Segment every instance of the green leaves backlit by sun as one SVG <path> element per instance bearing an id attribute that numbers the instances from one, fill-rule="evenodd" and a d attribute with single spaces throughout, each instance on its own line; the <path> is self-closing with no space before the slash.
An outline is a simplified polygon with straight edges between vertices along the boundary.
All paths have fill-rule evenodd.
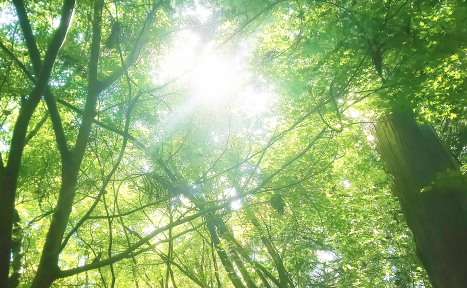
<path id="1" fill-rule="evenodd" d="M 466 6 L 459 1 L 374 1 L 173 0 L 15 1 L 0 1 L 0 217 L 0 244 L 0 264 L 0 287 L 273 287 L 430 287 L 429 280 L 418 259 L 413 238 L 398 201 L 391 192 L 390 184 L 375 147 L 380 141 L 368 128 L 392 110 L 391 101 L 404 95 L 412 111 L 425 111 L 450 148 L 454 147 L 461 162 L 466 163 L 466 38 Z M 59 21 L 63 3 L 76 2 L 68 33 L 55 33 L 64 23 Z M 54 35 L 66 35 L 62 45 L 50 46 Z M 55 59 L 51 72 L 44 56 Z"/>

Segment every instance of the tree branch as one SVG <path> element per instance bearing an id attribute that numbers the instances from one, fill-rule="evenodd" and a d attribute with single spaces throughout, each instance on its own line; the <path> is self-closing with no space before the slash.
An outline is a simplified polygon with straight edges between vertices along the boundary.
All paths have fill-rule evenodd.
<path id="1" fill-rule="evenodd" d="M 126 134 L 122 131 L 116 128 L 102 122 L 94 118 L 94 123 L 99 126 L 110 131 L 125 137 L 126 136 L 139 148 L 144 151 L 146 150 L 146 146 L 137 139 L 129 134 Z M 26 76 L 34 83 L 36 82 L 34 77 L 27 69 L 24 65 L 0 40 L 0 48 L 11 57 L 13 61 L 17 64 Z M 75 106 L 61 99 L 56 99 L 48 87 L 45 93 L 46 100 L 48 97 L 61 104 L 69 108 L 75 112 L 81 115 L 83 114 L 83 111 Z M 59 127 L 61 127 L 61 122 L 60 120 L 55 122 L 60 124 L 58 127 L 57 125 L 58 130 L 62 130 L 64 129 Z M 55 130 L 56 135 L 64 135 L 64 133 L 57 133 L 57 130 Z M 58 109 L 51 109 L 50 105 L 48 105 L 49 111 Z M 59 116 L 56 118 L 60 119 Z M 60 141 L 63 143 L 64 141 Z M 57 113 L 58 116 L 58 110 Z"/>
<path id="2" fill-rule="evenodd" d="M 95 208 L 98 204 L 102 196 L 106 193 L 106 189 L 101 189 L 101 190 L 94 202 L 85 214 L 75 226 L 65 237 L 62 242 L 60 249 L 61 252 L 65 247 L 66 246 L 68 241 L 71 237 L 86 220 L 89 219 L 90 214 L 94 211 Z"/>
<path id="3" fill-rule="evenodd" d="M 40 74 L 41 68 L 41 59 L 32 30 L 25 7 L 23 0 L 12 0 L 15 7 L 23 34 L 31 61 L 32 62 L 36 78 Z"/>
<path id="4" fill-rule="evenodd" d="M 47 110 L 45 114 L 42 118 L 36 125 L 34 129 L 31 131 L 29 133 L 25 139 L 25 141 L 24 145 L 26 146 L 31 139 L 35 136 L 46 121 L 49 115 L 49 113 Z"/>
<path id="5" fill-rule="evenodd" d="M 86 219 L 101 219 L 114 218 L 121 217 L 125 216 L 130 215 L 143 209 L 151 206 L 154 205 L 161 203 L 163 201 L 156 201 L 154 202 L 148 203 L 142 206 L 126 212 L 124 212 L 120 214 L 104 216 L 105 215 L 91 216 Z"/>
<path id="6" fill-rule="evenodd" d="M 230 200 L 222 204 L 204 209 L 192 215 L 182 219 L 177 220 L 172 223 L 157 229 L 141 239 L 137 242 L 126 249 L 120 253 L 110 258 L 83 266 L 68 270 L 60 271 L 58 274 L 58 278 L 63 278 L 71 276 L 87 271 L 95 269 L 109 265 L 123 259 L 130 257 L 131 253 L 132 252 L 148 242 L 151 239 L 157 235 L 169 229 L 191 221 L 200 217 L 207 213 L 219 210 L 229 206 L 231 204 Z"/>
<path id="7" fill-rule="evenodd" d="M 22 0 L 15 0 L 14 2 L 16 7 L 23 33 L 34 70 L 37 78 L 42 68 L 40 53 L 37 47 L 33 33 Z M 46 86 L 44 96 L 48 109 L 51 115 L 52 124 L 56 137 L 57 145 L 61 155 L 62 162 L 69 159 L 69 150 L 67 146 L 67 143 L 58 110 L 56 106 L 55 99 L 52 94 L 49 85 Z M 16 62 L 25 73 L 28 70 L 16 59 Z M 29 73 L 31 80 L 35 83 L 36 78 L 31 76 L 28 71 L 27 76 Z M 14 55 L 10 51 L 9 55 L 15 59 Z"/>
<path id="8" fill-rule="evenodd" d="M 139 148 L 144 151 L 146 150 L 146 146 L 133 136 L 118 129 L 117 128 L 104 123 L 94 118 L 93 122 L 97 125 L 105 129 L 120 135 L 124 137 L 126 137 L 133 142 Z M 75 106 L 63 100 L 57 98 L 57 102 L 69 108 L 75 112 L 81 115 L 83 114 L 83 111 Z"/>
<path id="9" fill-rule="evenodd" d="M 94 16 L 92 32 L 92 39 L 90 51 L 89 70 L 88 96 L 86 98 L 86 102 L 82 117 L 82 122 L 78 134 L 75 146 L 73 150 L 74 157 L 76 157 L 76 165 L 80 166 L 91 131 L 91 126 L 96 114 L 97 99 L 100 92 L 98 77 L 98 64 L 100 56 L 101 33 L 103 1 L 101 0 L 96 0 L 94 6 Z"/>
<path id="10" fill-rule="evenodd" d="M 122 66 L 118 68 L 109 76 L 105 79 L 100 82 L 98 89 L 99 91 L 103 91 L 111 85 L 117 80 L 124 74 L 126 69 L 132 66 L 136 61 L 142 49 L 146 43 L 150 31 L 150 27 L 154 19 L 155 14 L 163 2 L 164 1 L 160 0 L 152 9 L 149 13 L 143 26 L 142 30 L 130 55 L 122 65 Z"/>

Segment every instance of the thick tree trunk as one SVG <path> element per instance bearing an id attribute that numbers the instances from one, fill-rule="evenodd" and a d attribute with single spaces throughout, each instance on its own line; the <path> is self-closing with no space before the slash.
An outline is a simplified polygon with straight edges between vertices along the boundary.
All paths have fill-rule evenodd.
<path id="1" fill-rule="evenodd" d="M 399 201 L 409 227 L 413 234 L 417 248 L 417 252 L 427 272 L 434 287 L 441 288 L 456 288 L 467 287 L 467 188 L 465 177 L 461 175 L 458 164 L 445 149 L 431 126 L 417 124 L 410 112 L 396 112 L 387 121 L 379 123 L 374 130 L 377 142 L 377 150 L 381 156 L 385 168 L 390 175 L 393 190 Z"/>

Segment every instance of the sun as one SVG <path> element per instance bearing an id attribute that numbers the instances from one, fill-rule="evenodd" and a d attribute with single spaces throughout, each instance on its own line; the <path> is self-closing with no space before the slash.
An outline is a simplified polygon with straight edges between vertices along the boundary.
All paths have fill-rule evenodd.
<path id="1" fill-rule="evenodd" d="M 219 104 L 225 102 L 235 96 L 238 83 L 239 85 L 239 71 L 238 66 L 234 59 L 220 56 L 211 56 L 194 69 L 189 80 L 189 83 L 196 99 L 204 104 Z"/>
<path id="2" fill-rule="evenodd" d="M 250 47 L 248 43 L 239 43 L 235 50 L 229 49 L 212 49 L 212 43 L 207 44 L 201 41 L 200 36 L 195 32 L 188 29 L 178 32 L 174 40 L 174 48 L 167 56 L 156 61 L 152 72 L 155 85 L 161 85 L 178 78 L 186 102 L 184 106 L 189 108 L 200 107 L 212 109 L 226 108 L 233 112 L 248 117 L 257 117 L 268 111 L 275 97 L 263 76 L 254 74 L 249 67 Z M 211 46 L 211 49 L 206 49 L 206 46 Z"/>

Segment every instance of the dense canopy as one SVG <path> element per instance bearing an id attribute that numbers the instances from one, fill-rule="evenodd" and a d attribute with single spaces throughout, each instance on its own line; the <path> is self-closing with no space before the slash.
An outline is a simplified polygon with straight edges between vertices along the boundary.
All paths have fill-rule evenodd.
<path id="1" fill-rule="evenodd" d="M 467 154 L 467 69 L 467 2 L 459 0 L 312 1 L 308 0 L 177 0 L 131 1 L 109 0 L 13 0 L 0 2 L 0 287 L 242 287 L 467 287 L 467 181 L 465 177 Z"/>

